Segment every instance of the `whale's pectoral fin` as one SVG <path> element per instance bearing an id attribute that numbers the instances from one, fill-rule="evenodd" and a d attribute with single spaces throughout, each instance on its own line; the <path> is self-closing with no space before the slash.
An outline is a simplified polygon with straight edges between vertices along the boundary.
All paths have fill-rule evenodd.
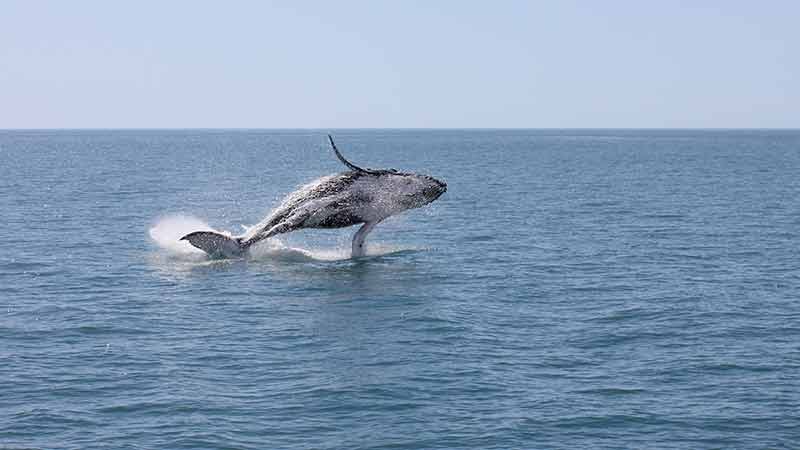
<path id="1" fill-rule="evenodd" d="M 247 248 L 247 246 L 242 245 L 238 239 L 218 233 L 207 231 L 197 231 L 186 235 L 179 240 L 187 240 L 191 245 L 204 251 L 210 256 L 214 258 L 222 258 L 239 257 L 243 255 Z"/>
<path id="2" fill-rule="evenodd" d="M 366 252 L 365 243 L 366 236 L 369 234 L 378 222 L 377 221 L 373 222 L 368 222 L 364 223 L 362 227 L 357 231 L 353 237 L 352 245 L 352 249 L 351 258 L 360 257 L 364 256 Z"/>

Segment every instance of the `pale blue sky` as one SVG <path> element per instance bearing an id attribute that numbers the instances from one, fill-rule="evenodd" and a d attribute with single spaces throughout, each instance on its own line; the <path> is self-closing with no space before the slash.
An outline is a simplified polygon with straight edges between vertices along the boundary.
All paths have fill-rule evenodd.
<path id="1" fill-rule="evenodd" d="M 800 127 L 800 2 L 792 1 L 373 1 L 196 2 L 0 1 L 0 128 L 170 128 L 219 127 L 228 128 L 512 127 Z"/>

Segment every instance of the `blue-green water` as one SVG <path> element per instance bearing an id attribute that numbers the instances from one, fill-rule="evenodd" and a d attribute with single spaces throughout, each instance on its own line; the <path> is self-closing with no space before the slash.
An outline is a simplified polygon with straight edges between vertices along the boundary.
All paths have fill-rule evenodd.
<path id="1" fill-rule="evenodd" d="M 359 165 L 425 172 L 447 181 L 449 192 L 429 207 L 380 224 L 369 240 L 371 257 L 348 260 L 350 230 L 308 230 L 266 243 L 250 260 L 210 262 L 175 245 L 176 236 L 203 223 L 235 232 L 262 219 L 283 195 L 314 178 L 343 170 L 326 145 L 323 131 L 6 131 L 0 134 L 0 448 L 430 449 L 591 448 L 799 448 L 800 438 L 800 131 L 334 131 L 343 153 Z"/>

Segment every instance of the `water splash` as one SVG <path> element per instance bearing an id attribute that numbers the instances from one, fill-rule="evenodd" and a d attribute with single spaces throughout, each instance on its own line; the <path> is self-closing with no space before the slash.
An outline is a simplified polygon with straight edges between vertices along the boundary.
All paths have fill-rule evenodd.
<path id="1" fill-rule="evenodd" d="M 181 241 L 180 238 L 193 231 L 203 230 L 212 231 L 216 231 L 205 222 L 193 216 L 175 215 L 165 217 L 157 221 L 149 230 L 149 234 L 152 240 L 162 249 L 174 256 L 185 256 L 190 257 L 205 256 L 204 252 L 192 246 L 187 241 Z"/>
<path id="2" fill-rule="evenodd" d="M 205 230 L 229 234 L 228 232 L 216 230 L 202 220 L 195 217 L 182 215 L 166 216 L 159 220 L 149 229 L 149 234 L 154 243 L 170 257 L 181 260 L 194 261 L 208 261 L 206 254 L 185 241 L 180 241 L 181 237 L 193 231 Z M 351 249 L 348 241 L 346 245 L 329 248 L 302 246 L 290 246 L 279 238 L 270 238 L 255 245 L 250 249 L 247 259 L 257 261 L 281 261 L 290 262 L 327 261 L 339 261 L 351 259 Z M 366 257 L 383 256 L 400 252 L 419 251 L 425 249 L 411 246 L 395 245 L 376 242 L 369 242 L 367 246 Z"/>
<path id="3" fill-rule="evenodd" d="M 181 241 L 180 238 L 193 231 L 214 231 L 230 235 L 229 233 L 215 229 L 199 218 L 181 215 L 162 217 L 149 231 L 150 237 L 167 255 L 178 259 L 199 260 L 207 260 L 207 256 L 203 251 L 194 247 L 186 241 Z M 350 255 L 335 251 L 330 254 L 324 254 L 299 248 L 294 248 L 287 246 L 277 239 L 273 238 L 262 242 L 252 247 L 248 257 L 252 259 L 276 259 L 293 260 L 316 259 L 313 254 L 318 254 L 322 259 L 329 260 L 345 259 Z"/>

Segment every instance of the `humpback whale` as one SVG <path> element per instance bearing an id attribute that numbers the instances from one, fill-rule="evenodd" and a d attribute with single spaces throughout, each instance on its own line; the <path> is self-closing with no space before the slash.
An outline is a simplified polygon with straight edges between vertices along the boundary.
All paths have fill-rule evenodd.
<path id="1" fill-rule="evenodd" d="M 328 135 L 329 142 L 336 156 L 349 170 L 340 173 L 319 178 L 291 193 L 263 220 L 240 236 L 231 236 L 211 231 L 195 231 L 184 236 L 179 240 L 185 240 L 195 247 L 201 249 L 213 258 L 231 258 L 244 256 L 250 247 L 258 242 L 276 235 L 306 228 L 340 228 L 363 224 L 352 238 L 352 257 L 364 256 L 366 237 L 378 223 L 387 218 L 407 210 L 424 206 L 439 198 L 447 189 L 446 183 L 427 175 L 401 172 L 394 169 L 366 169 L 355 165 L 343 157 L 332 137 Z"/>

